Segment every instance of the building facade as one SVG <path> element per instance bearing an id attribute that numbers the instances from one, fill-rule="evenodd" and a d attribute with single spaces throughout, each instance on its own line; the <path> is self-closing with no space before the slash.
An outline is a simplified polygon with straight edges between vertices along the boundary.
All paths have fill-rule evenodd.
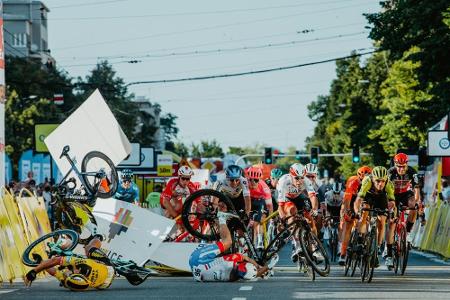
<path id="1" fill-rule="evenodd" d="M 164 130 L 161 126 L 160 120 L 160 116 L 161 110 L 158 104 L 154 105 L 151 103 L 149 99 L 144 96 L 136 96 L 133 101 L 138 107 L 140 112 L 142 112 L 147 115 L 149 115 L 152 123 L 151 125 L 159 129 L 153 134 L 154 146 L 155 150 L 161 151 L 165 149 L 165 145 Z M 144 120 L 140 115 L 135 129 L 135 133 L 141 131 L 144 123 L 149 121 L 149 119 Z"/>
<path id="2" fill-rule="evenodd" d="M 4 29 L 4 36 L 5 54 L 13 56 L 37 58 L 44 64 L 51 65 L 55 64 L 54 58 L 50 55 L 50 51 L 48 43 L 48 14 L 50 10 L 46 7 L 44 3 L 40 1 L 26 0 L 3 0 L 3 7 Z"/>

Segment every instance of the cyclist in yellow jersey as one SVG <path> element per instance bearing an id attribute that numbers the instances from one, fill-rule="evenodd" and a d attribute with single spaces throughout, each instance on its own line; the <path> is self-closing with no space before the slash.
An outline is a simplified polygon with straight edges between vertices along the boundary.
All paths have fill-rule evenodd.
<path id="1" fill-rule="evenodd" d="M 371 174 L 363 179 L 357 198 L 354 204 L 354 209 L 357 214 L 361 208 L 395 209 L 394 187 L 392 182 L 388 180 L 388 173 L 386 168 L 378 166 L 372 170 Z M 385 225 L 387 217 L 384 215 L 379 215 L 377 223 L 378 234 L 377 238 L 378 246 L 380 246 L 384 239 L 385 235 Z M 367 222 L 368 212 L 366 211 L 361 213 L 360 221 L 357 226 L 357 229 L 360 236 L 360 241 L 362 240 L 361 235 L 365 234 L 367 230 Z"/>
<path id="2" fill-rule="evenodd" d="M 86 247 L 86 255 L 89 257 L 84 258 L 68 256 L 55 256 L 47 260 L 43 261 L 37 266 L 27 273 L 25 279 L 25 285 L 30 286 L 38 273 L 45 270 L 45 271 L 59 280 L 63 286 L 74 291 L 81 291 L 89 288 L 104 289 L 108 288 L 111 284 L 114 278 L 115 272 L 114 268 L 108 264 L 109 260 L 100 250 L 101 243 L 99 239 L 93 239 Z M 67 247 L 62 246 L 61 248 L 66 248 Z"/>

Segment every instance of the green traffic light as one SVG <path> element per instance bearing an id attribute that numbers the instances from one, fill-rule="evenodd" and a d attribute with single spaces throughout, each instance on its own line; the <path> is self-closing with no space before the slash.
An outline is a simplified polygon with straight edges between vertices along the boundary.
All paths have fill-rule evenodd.
<path id="1" fill-rule="evenodd" d="M 310 163 L 317 164 L 318 160 L 314 158 L 310 161 L 312 162 Z"/>
<path id="2" fill-rule="evenodd" d="M 353 157 L 353 162 L 356 163 L 360 162 L 360 158 L 358 157 Z"/>
<path id="3" fill-rule="evenodd" d="M 266 159 L 266 164 L 270 164 L 273 162 L 269 159 Z"/>

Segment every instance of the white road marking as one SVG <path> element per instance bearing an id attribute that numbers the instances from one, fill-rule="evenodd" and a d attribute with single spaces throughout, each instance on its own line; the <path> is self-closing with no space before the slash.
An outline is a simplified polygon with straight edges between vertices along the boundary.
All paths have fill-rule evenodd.
<path id="1" fill-rule="evenodd" d="M 239 288 L 239 291 L 251 291 L 253 288 L 253 286 L 243 286 Z"/>
<path id="2" fill-rule="evenodd" d="M 18 289 L 4 289 L 6 290 L 0 289 L 0 294 L 4 294 L 16 291 Z"/>

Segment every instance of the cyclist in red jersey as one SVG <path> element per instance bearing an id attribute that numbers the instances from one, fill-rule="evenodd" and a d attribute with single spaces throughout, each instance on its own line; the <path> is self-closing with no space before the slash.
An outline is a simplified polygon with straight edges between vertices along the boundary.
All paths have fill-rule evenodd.
<path id="1" fill-rule="evenodd" d="M 408 166 L 408 156 L 403 153 L 399 153 L 394 156 L 394 167 L 390 168 L 388 171 L 389 180 L 394 183 L 394 193 L 396 205 L 397 208 L 404 207 L 415 208 L 415 204 L 420 203 L 420 189 L 416 172 L 412 167 Z M 392 245 L 394 241 L 395 227 L 395 223 L 392 222 L 389 227 L 385 252 L 385 257 L 392 257 Z M 406 224 L 406 230 L 408 235 L 407 239 L 410 240 L 410 235 L 409 234 L 415 222 L 417 213 L 416 210 L 410 210 Z"/>
<path id="2" fill-rule="evenodd" d="M 251 200 L 251 209 L 254 213 L 253 218 L 253 240 L 256 247 L 261 249 L 264 248 L 263 241 L 263 236 L 260 224 L 262 218 L 267 208 L 270 214 L 273 210 L 271 192 L 269 188 L 265 182 L 261 180 L 262 174 L 262 169 L 255 167 L 250 167 L 246 173 L 249 184 L 249 188 Z"/>
<path id="3" fill-rule="evenodd" d="M 345 258 L 348 244 L 350 239 L 351 231 L 355 224 L 355 217 L 353 211 L 353 207 L 359 190 L 362 182 L 365 176 L 370 174 L 372 170 L 367 166 L 362 166 L 357 171 L 357 175 L 351 177 L 347 180 L 346 185 L 342 206 L 343 216 L 341 219 L 341 226 L 342 230 L 340 256 L 338 262 L 341 266 L 345 264 Z"/>
<path id="4" fill-rule="evenodd" d="M 164 190 L 161 194 L 160 199 L 161 208 L 163 208 L 167 217 L 171 218 L 175 218 L 182 213 L 182 206 L 184 201 L 187 197 L 198 189 L 196 185 L 191 181 L 191 179 L 193 172 L 191 168 L 187 166 L 181 166 L 178 171 L 178 177 L 170 179 L 167 184 Z"/>

